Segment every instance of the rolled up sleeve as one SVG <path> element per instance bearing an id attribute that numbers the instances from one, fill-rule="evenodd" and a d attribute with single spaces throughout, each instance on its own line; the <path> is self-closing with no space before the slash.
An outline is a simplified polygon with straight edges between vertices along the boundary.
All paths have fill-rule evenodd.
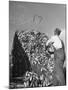
<path id="1" fill-rule="evenodd" d="M 50 42 L 54 42 L 54 37 L 52 37 L 47 41 L 46 45 L 47 47 Z"/>

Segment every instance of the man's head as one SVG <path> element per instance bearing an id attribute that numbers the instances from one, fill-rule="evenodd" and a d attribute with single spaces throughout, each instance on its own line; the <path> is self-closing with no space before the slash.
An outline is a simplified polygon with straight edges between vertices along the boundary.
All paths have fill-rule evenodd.
<path id="1" fill-rule="evenodd" d="M 58 28 L 57 27 L 54 31 L 54 35 L 58 35 L 59 36 L 61 32 L 62 31 Z"/>

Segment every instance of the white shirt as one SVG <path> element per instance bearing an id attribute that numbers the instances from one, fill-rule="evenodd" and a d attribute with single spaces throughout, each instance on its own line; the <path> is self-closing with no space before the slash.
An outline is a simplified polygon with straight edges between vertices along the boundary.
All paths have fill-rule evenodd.
<path id="1" fill-rule="evenodd" d="M 65 30 L 63 30 L 60 34 L 59 38 L 60 36 L 60 38 L 63 42 L 65 47 L 65 53 L 66 51 L 66 39 L 65 34 Z"/>
<path id="2" fill-rule="evenodd" d="M 60 38 L 64 43 L 65 46 L 65 30 L 63 30 L 60 34 L 59 38 L 60 36 Z"/>
<path id="3" fill-rule="evenodd" d="M 46 45 L 47 47 L 49 43 L 53 43 L 53 46 L 57 49 L 55 50 L 62 48 L 62 44 L 60 38 L 56 35 L 52 36 L 47 42 Z"/>

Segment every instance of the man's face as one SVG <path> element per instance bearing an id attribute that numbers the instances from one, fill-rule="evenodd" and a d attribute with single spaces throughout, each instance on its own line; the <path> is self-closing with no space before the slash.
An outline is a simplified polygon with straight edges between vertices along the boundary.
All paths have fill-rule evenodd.
<path id="1" fill-rule="evenodd" d="M 59 35 L 57 32 L 54 32 L 54 35 L 60 36 Z"/>

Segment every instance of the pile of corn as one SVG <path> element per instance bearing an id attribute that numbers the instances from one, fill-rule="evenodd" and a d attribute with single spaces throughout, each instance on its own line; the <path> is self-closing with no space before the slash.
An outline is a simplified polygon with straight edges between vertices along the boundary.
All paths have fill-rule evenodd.
<path id="1" fill-rule="evenodd" d="M 45 33 L 40 32 L 36 31 L 32 30 L 34 31 L 22 31 L 17 33 L 18 35 L 18 39 L 19 39 L 22 46 L 22 47 L 27 55 L 28 55 L 30 64 L 31 64 L 31 68 L 32 68 L 30 72 L 28 71 L 26 72 L 23 81 L 24 79 L 23 87 L 39 87 L 48 86 L 52 84 L 53 77 L 54 63 L 54 55 L 53 53 L 51 54 L 50 55 L 49 51 L 52 52 L 54 52 L 54 49 L 51 43 L 50 45 L 47 49 L 46 44 L 46 43 L 48 39 L 48 38 Z"/>

